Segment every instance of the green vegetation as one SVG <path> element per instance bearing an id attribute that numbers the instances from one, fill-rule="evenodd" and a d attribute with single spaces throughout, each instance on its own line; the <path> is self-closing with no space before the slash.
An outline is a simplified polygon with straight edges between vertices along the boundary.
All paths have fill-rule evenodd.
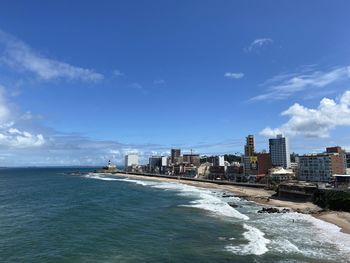
<path id="1" fill-rule="evenodd" d="M 229 163 L 236 162 L 241 162 L 241 156 L 230 154 L 225 154 L 224 157 L 225 161 L 228 161 Z"/>
<path id="2" fill-rule="evenodd" d="M 241 156 L 230 154 L 225 154 L 224 156 L 224 160 L 230 163 L 235 162 L 241 162 Z M 203 156 L 200 158 L 200 162 L 201 164 L 207 162 L 213 163 L 213 161 L 215 157 L 216 156 Z"/>
<path id="3" fill-rule="evenodd" d="M 329 190 L 320 189 L 316 191 L 315 192 L 313 196 L 313 203 L 323 208 L 333 210 L 350 212 L 350 192 Z"/>

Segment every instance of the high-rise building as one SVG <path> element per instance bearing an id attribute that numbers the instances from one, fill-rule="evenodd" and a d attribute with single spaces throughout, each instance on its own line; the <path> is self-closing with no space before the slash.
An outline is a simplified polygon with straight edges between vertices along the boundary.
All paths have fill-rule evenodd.
<path id="1" fill-rule="evenodd" d="M 350 168 L 350 152 L 346 152 L 346 158 L 347 168 Z"/>
<path id="2" fill-rule="evenodd" d="M 328 182 L 332 180 L 334 174 L 339 174 L 341 175 L 346 173 L 346 163 L 345 152 L 339 147 L 332 147 L 327 149 L 326 153 L 313 154 L 307 154 L 299 157 L 298 176 L 299 180 L 319 182 Z"/>
<path id="3" fill-rule="evenodd" d="M 277 137 L 275 138 L 269 139 L 269 149 L 271 157 L 272 165 L 275 166 L 279 166 L 285 168 L 290 168 L 290 160 L 289 147 L 288 140 L 287 138 L 282 136 L 283 135 L 277 135 Z"/>
<path id="4" fill-rule="evenodd" d="M 140 163 L 139 162 L 138 154 L 129 154 L 125 156 L 125 169 L 126 169 L 131 166 L 136 166 Z"/>
<path id="5" fill-rule="evenodd" d="M 245 156 L 253 156 L 255 152 L 255 144 L 254 135 L 248 135 L 246 138 L 246 144 L 244 148 Z"/>
<path id="6" fill-rule="evenodd" d="M 178 161 L 181 156 L 181 150 L 179 149 L 171 149 L 171 163 L 174 164 L 178 163 Z"/>
<path id="7" fill-rule="evenodd" d="M 151 156 L 149 159 L 149 172 L 154 173 L 160 173 L 161 168 L 163 159 L 162 156 Z"/>

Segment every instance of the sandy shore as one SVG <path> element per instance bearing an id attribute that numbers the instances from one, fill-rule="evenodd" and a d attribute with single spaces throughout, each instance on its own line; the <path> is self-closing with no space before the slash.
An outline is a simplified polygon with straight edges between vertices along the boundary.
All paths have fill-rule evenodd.
<path id="1" fill-rule="evenodd" d="M 170 182 L 174 182 L 205 188 L 218 189 L 233 193 L 238 196 L 265 206 L 272 207 L 281 207 L 290 209 L 297 212 L 310 214 L 319 219 L 336 225 L 342 229 L 340 230 L 344 233 L 350 234 L 350 213 L 345 212 L 323 211 L 321 208 L 310 202 L 297 202 L 286 200 L 276 199 L 271 196 L 276 192 L 258 188 L 229 185 L 219 185 L 214 183 L 190 181 L 186 180 L 166 178 L 154 177 L 127 174 L 116 174 L 116 175 L 133 179 L 151 180 L 155 181 Z"/>

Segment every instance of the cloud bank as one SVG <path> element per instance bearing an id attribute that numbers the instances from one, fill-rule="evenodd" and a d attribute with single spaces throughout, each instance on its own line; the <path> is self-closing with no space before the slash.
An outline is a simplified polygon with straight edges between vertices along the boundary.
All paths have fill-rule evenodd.
<path id="1" fill-rule="evenodd" d="M 33 134 L 29 132 L 15 127 L 17 119 L 16 114 L 14 114 L 14 110 L 10 108 L 7 102 L 4 88 L 0 86 L 0 147 L 4 148 L 27 148 L 40 147 L 45 144 L 45 137 L 41 134 Z"/>
<path id="2" fill-rule="evenodd" d="M 294 136 L 301 135 L 307 137 L 317 137 L 322 138 L 329 137 L 332 130 L 339 126 L 350 126 L 350 90 L 347 90 L 337 101 L 327 98 L 323 98 L 320 102 L 318 107 L 314 109 L 305 107 L 297 103 L 296 103 L 280 114 L 289 117 L 289 120 L 284 124 L 277 128 L 273 128 L 267 127 L 260 132 L 261 135 L 269 137 L 282 133 L 288 136 Z"/>

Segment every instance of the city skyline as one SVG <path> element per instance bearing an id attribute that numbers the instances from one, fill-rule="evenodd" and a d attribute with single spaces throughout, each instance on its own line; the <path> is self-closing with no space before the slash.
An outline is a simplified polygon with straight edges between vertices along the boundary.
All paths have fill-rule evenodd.
<path id="1" fill-rule="evenodd" d="M 291 152 L 303 153 L 320 152 L 328 146 L 338 145 L 350 151 L 350 81 L 349 50 L 350 38 L 347 32 L 349 2 L 343 1 L 336 5 L 331 2 L 302 1 L 281 3 L 277 1 L 251 4 L 241 1 L 199 1 L 106 2 L 73 3 L 55 2 L 35 4 L 22 1 L 4 1 L 0 14 L 0 166 L 29 165 L 99 165 L 112 156 L 120 163 L 124 163 L 124 154 L 137 151 L 142 161 L 153 155 L 169 155 L 172 147 L 203 154 L 243 153 L 245 137 L 249 134 L 255 135 L 256 152 L 269 149 L 268 140 L 280 133 L 289 138 Z"/>

